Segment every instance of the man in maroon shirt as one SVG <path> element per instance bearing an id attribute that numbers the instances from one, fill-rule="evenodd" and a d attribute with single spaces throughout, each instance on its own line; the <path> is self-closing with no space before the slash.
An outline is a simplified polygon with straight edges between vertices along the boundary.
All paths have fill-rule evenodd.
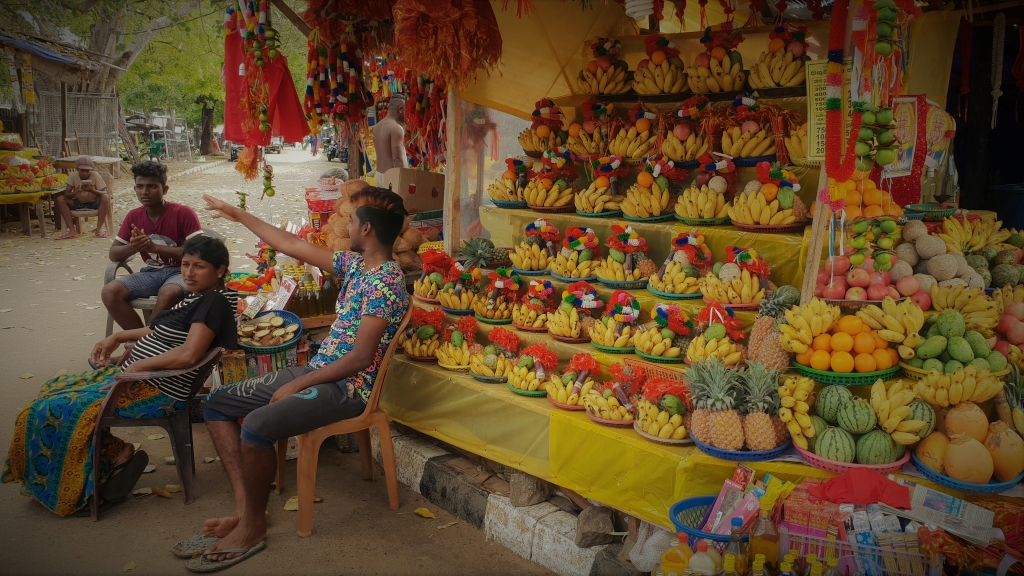
<path id="1" fill-rule="evenodd" d="M 113 262 L 125 261 L 139 252 L 146 266 L 136 273 L 118 278 L 105 285 L 101 292 L 102 300 L 109 313 L 124 331 L 144 327 L 141 319 L 129 302 L 138 298 L 158 297 L 152 316 L 172 307 L 184 298 L 185 286 L 180 272 L 182 248 L 187 238 L 203 233 L 196 212 L 187 206 L 164 201 L 164 197 L 168 190 L 165 166 L 148 160 L 132 167 L 135 180 L 135 192 L 142 206 L 132 210 L 126 215 L 109 251 L 109 257 Z"/>

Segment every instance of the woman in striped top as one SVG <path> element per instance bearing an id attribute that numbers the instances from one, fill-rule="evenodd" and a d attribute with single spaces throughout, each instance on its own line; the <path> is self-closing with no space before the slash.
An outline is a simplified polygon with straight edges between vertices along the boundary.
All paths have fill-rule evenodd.
<path id="1" fill-rule="evenodd" d="M 101 368 L 80 374 L 59 376 L 46 383 L 35 401 L 20 413 L 3 473 L 3 483 L 22 482 L 24 494 L 31 495 L 60 516 L 81 511 L 87 513 L 86 504 L 95 491 L 92 485 L 92 442 L 98 411 L 119 368 L 111 366 L 111 355 L 123 342 L 137 342 L 119 369 L 130 372 L 183 369 L 197 364 L 212 347 L 235 348 L 237 293 L 225 289 L 224 280 L 229 268 L 229 254 L 222 241 L 200 234 L 188 240 L 183 247 L 181 272 L 188 291 L 185 301 L 153 318 L 149 327 L 119 332 L 96 344 L 90 361 Z M 187 402 L 201 386 L 196 370 L 183 375 L 134 383 L 120 398 L 114 416 L 141 419 L 162 417 L 187 408 Z M 146 453 L 104 431 L 99 496 L 108 506 L 123 500 L 130 493 L 149 461 Z"/>

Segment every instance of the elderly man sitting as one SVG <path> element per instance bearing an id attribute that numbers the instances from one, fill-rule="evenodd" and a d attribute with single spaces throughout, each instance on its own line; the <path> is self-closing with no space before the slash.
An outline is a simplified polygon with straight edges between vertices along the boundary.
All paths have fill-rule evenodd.
<path id="1" fill-rule="evenodd" d="M 61 240 L 76 238 L 78 234 L 72 223 L 72 210 L 96 210 L 98 215 L 95 232 L 96 238 L 106 238 L 108 234 L 104 230 L 105 219 L 110 212 L 110 199 L 107 193 L 106 184 L 102 176 L 94 170 L 94 163 L 88 156 L 80 156 L 76 161 L 76 171 L 68 176 L 66 190 L 61 194 L 56 196 L 55 204 L 68 228 L 56 239 Z"/>

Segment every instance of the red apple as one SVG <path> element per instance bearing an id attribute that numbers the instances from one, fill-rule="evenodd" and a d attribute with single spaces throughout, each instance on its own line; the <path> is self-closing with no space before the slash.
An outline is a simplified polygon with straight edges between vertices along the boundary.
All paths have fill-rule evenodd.
<path id="1" fill-rule="evenodd" d="M 890 285 L 885 286 L 886 290 L 888 291 L 888 295 L 894 300 L 898 300 L 902 298 L 902 294 L 898 291 L 896 287 L 890 284 Z"/>
<path id="2" fill-rule="evenodd" d="M 1016 255 L 1016 260 L 1018 264 L 1022 263 L 1023 260 L 1024 262 L 1024 251 L 1020 248 L 1016 248 L 1014 251 Z"/>
<path id="3" fill-rule="evenodd" d="M 874 259 L 866 256 L 864 261 L 860 267 L 867 271 L 874 271 Z"/>
<path id="4" fill-rule="evenodd" d="M 1007 357 L 1009 356 L 1008 348 L 1009 342 L 1006 340 L 999 340 L 995 345 L 993 349 Z"/>
<path id="5" fill-rule="evenodd" d="M 929 292 L 923 290 L 919 290 L 911 296 L 911 300 L 916 304 L 923 310 L 929 310 L 931 306 L 931 298 Z"/>
<path id="6" fill-rule="evenodd" d="M 606 56 L 599 56 L 595 59 L 597 64 L 601 69 L 606 70 L 608 69 L 612 62 L 610 58 Z"/>
<path id="7" fill-rule="evenodd" d="M 589 134 L 593 134 L 597 127 L 595 122 L 591 120 L 585 120 L 582 125 L 584 131 Z"/>
<path id="8" fill-rule="evenodd" d="M 901 295 L 906 296 L 911 296 L 920 290 L 920 285 L 917 279 L 912 276 L 911 274 L 900 279 L 896 284 L 896 288 Z"/>
<path id="9" fill-rule="evenodd" d="M 681 123 L 676 125 L 673 129 L 673 133 L 677 139 L 681 141 L 685 141 L 691 135 L 691 130 L 689 126 L 685 124 Z"/>
<path id="10" fill-rule="evenodd" d="M 825 298 L 832 299 L 843 299 L 846 293 L 845 283 L 840 283 L 837 278 L 836 280 L 826 286 L 822 293 Z"/>
<path id="11" fill-rule="evenodd" d="M 863 288 L 859 287 L 851 287 L 846 291 L 845 295 L 846 299 L 851 300 L 864 300 L 868 299 L 868 294 Z"/>
<path id="12" fill-rule="evenodd" d="M 822 285 L 827 284 L 831 276 L 830 271 L 824 268 L 818 270 L 816 281 L 817 283 Z"/>
<path id="13" fill-rule="evenodd" d="M 1000 334 L 1007 335 L 1010 327 L 1021 322 L 1018 318 L 1009 314 L 1004 314 L 1000 319 L 996 327 L 996 332 Z"/>
<path id="14" fill-rule="evenodd" d="M 825 265 L 825 269 L 837 275 L 845 274 L 850 268 L 850 261 L 848 256 L 837 256 L 828 260 Z"/>
<path id="15" fill-rule="evenodd" d="M 881 272 L 871 270 L 873 271 L 869 271 L 869 277 L 870 279 L 869 284 L 880 284 L 884 286 L 892 283 L 886 278 L 887 272 Z"/>
<path id="16" fill-rule="evenodd" d="M 694 184 L 699 187 L 707 184 L 711 177 L 707 172 L 701 171 L 696 175 Z"/>
<path id="17" fill-rule="evenodd" d="M 1024 321 L 1024 302 L 1013 302 L 1004 308 L 1004 314 L 1008 314 L 1014 316 L 1019 320 Z"/>
<path id="18" fill-rule="evenodd" d="M 850 286 L 859 287 L 867 287 L 871 283 L 870 278 L 870 274 L 862 268 L 854 268 L 847 273 L 846 276 L 847 281 Z"/>
<path id="19" fill-rule="evenodd" d="M 741 132 L 745 134 L 749 133 L 752 135 L 758 133 L 760 129 L 760 127 L 758 123 L 752 120 L 747 120 L 741 124 Z"/>
<path id="20" fill-rule="evenodd" d="M 881 284 L 870 284 L 867 289 L 867 293 L 868 299 L 873 300 L 881 300 L 890 294 L 889 293 L 887 287 Z"/>
<path id="21" fill-rule="evenodd" d="M 1007 339 L 1009 343 L 1019 347 L 1024 345 L 1024 322 L 1018 322 L 1010 326 L 1007 332 Z"/>
<path id="22" fill-rule="evenodd" d="M 825 284 L 821 283 L 817 283 L 815 289 L 814 296 L 819 298 L 824 297 L 823 294 L 825 288 Z"/>
<path id="23" fill-rule="evenodd" d="M 694 63 L 695 67 L 702 67 L 709 68 L 710 64 L 710 56 L 707 52 L 698 54 L 695 58 Z"/>

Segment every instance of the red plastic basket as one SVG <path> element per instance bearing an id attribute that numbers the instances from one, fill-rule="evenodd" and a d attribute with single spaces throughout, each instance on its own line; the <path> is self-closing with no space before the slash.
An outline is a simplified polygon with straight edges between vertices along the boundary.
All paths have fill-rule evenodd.
<path id="1" fill-rule="evenodd" d="M 811 452 L 796 446 L 796 448 L 801 455 L 808 463 L 817 468 L 840 474 L 842 474 L 851 469 L 858 468 L 869 469 L 874 470 L 883 475 L 893 473 L 901 469 L 904 464 L 910 460 L 910 454 L 911 450 L 907 449 L 903 457 L 894 462 L 886 464 L 869 465 L 841 462 L 823 458 L 816 455 Z"/>

